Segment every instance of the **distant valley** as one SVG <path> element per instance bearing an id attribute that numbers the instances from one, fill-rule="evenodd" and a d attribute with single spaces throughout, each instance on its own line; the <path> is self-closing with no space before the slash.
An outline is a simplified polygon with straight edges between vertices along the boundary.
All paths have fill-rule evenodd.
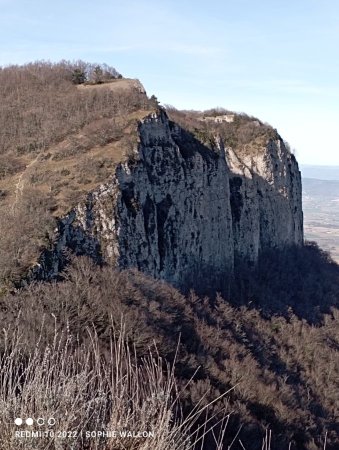
<path id="1" fill-rule="evenodd" d="M 302 181 L 303 185 L 303 199 L 304 221 L 305 239 L 312 241 L 316 241 L 322 249 L 329 251 L 334 259 L 339 263 L 339 167 L 335 166 L 301 166 L 302 173 L 303 177 Z"/>

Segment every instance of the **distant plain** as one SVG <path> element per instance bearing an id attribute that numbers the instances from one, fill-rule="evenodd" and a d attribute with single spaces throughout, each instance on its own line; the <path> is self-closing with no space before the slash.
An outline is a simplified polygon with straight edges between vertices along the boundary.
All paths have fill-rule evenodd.
<path id="1" fill-rule="evenodd" d="M 339 167 L 335 166 L 301 166 L 303 178 L 303 203 L 304 219 L 305 239 L 312 241 L 316 241 L 322 249 L 329 251 L 333 259 L 339 263 Z"/>

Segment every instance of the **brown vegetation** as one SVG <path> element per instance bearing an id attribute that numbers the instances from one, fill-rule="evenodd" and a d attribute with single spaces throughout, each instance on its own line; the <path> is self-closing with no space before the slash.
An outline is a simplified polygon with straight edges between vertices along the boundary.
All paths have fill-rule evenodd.
<path id="1" fill-rule="evenodd" d="M 231 147 L 239 152 L 258 150 L 267 144 L 267 141 L 271 138 L 277 138 L 278 134 L 271 126 L 243 113 L 239 114 L 228 111 L 221 108 L 217 108 L 205 111 L 181 111 L 167 105 L 166 110 L 171 120 L 178 124 L 183 128 L 191 132 L 206 145 L 212 148 L 215 146 L 214 141 L 217 135 L 221 137 L 226 145 Z M 217 117 L 221 117 L 228 114 L 232 115 L 234 119 L 230 122 L 225 121 L 217 122 L 213 120 L 205 120 Z"/>
<path id="2" fill-rule="evenodd" d="M 109 178 L 117 165 L 131 154 L 131 146 L 137 146 L 137 121 L 154 108 L 137 80 L 121 79 L 115 69 L 101 65 L 102 78 L 99 84 L 95 84 L 95 75 L 97 66 L 79 61 L 75 63 L 65 62 L 54 64 L 44 62 L 0 68 L 0 127 L 2 131 L 0 138 L 0 219 L 1 223 L 0 250 L 3 255 L 0 265 L 0 285 L 10 285 L 23 275 L 31 262 L 35 262 L 42 246 L 48 245 L 54 226 L 53 217 L 63 216 L 90 191 Z M 78 86 L 72 77 L 75 70 L 82 70 L 91 84 Z M 33 207 L 29 202 L 36 202 Z"/>
<path id="3" fill-rule="evenodd" d="M 176 372 L 178 386 L 185 386 L 188 380 L 193 377 L 182 400 L 184 413 L 188 414 L 200 400 L 202 405 L 233 387 L 229 400 L 216 402 L 211 412 L 224 411 L 231 415 L 224 441 L 226 449 L 241 426 L 241 430 L 233 448 L 241 448 L 239 438 L 247 449 L 259 449 L 266 429 L 272 429 L 272 449 L 285 449 L 291 441 L 291 449 L 321 449 L 327 432 L 327 448 L 334 450 L 338 444 L 338 373 L 339 367 L 338 302 L 339 268 L 311 246 L 301 250 L 299 257 L 283 255 L 267 256 L 263 262 L 267 268 L 265 276 L 271 278 L 272 297 L 268 297 L 268 289 L 257 276 L 241 278 L 234 288 L 234 298 L 227 301 L 219 297 L 215 299 L 200 298 L 192 293 L 186 297 L 164 283 L 158 282 L 132 271 L 117 272 L 108 267 L 96 268 L 84 257 L 75 259 L 73 265 L 66 270 L 64 282 L 49 284 L 39 283 L 2 299 L 2 323 L 14 323 L 20 311 L 20 331 L 27 348 L 33 349 L 37 340 L 44 344 L 51 342 L 57 322 L 59 334 L 66 329 L 82 345 L 87 339 L 83 330 L 90 325 L 97 331 L 102 351 L 109 349 L 112 323 L 117 331 L 124 316 L 126 338 L 135 345 L 138 355 L 147 355 L 151 346 L 156 345 L 159 353 L 170 361 L 174 361 L 179 335 L 181 342 L 177 359 Z M 308 259 L 307 269 L 310 278 L 303 278 L 302 264 Z M 313 295 L 313 302 L 306 308 L 303 316 L 303 306 L 309 302 L 309 295 Z M 295 304 L 291 303 L 290 283 L 294 283 L 293 292 Z M 206 436 L 205 446 L 210 450 L 214 448 Z M 322 312 L 318 307 L 322 298 L 326 304 Z M 275 303 L 274 298 L 280 299 L 280 310 Z M 276 274 L 275 261 L 279 267 L 279 278 Z M 288 282 L 292 270 L 297 274 Z"/>
<path id="4" fill-rule="evenodd" d="M 53 200 L 48 196 L 42 195 L 38 190 L 30 188 L 25 190 L 22 194 L 18 194 L 17 198 L 13 203 L 11 207 L 2 210 L 0 216 L 0 285 L 0 290 L 11 286 L 19 281 L 24 273 L 37 261 L 43 248 L 49 247 L 55 226 L 55 221 L 50 212 L 53 207 Z"/>
<path id="5" fill-rule="evenodd" d="M 156 98 L 148 99 L 134 80 L 112 79 L 113 73 L 101 73 L 93 66 L 63 62 L 59 64 L 39 63 L 0 70 L 0 196 L 0 319 L 3 330 L 0 340 L 0 413 L 10 421 L 14 415 L 45 410 L 58 416 L 67 409 L 71 415 L 62 425 L 75 429 L 81 425 L 69 418 L 75 410 L 82 420 L 95 427 L 98 420 L 107 424 L 118 420 L 113 413 L 117 410 L 126 422 L 130 417 L 131 392 L 138 392 L 133 419 L 136 426 L 146 426 L 140 413 L 160 412 L 148 418 L 149 425 L 160 428 L 163 441 L 151 443 L 156 450 L 188 448 L 184 437 L 195 430 L 187 427 L 181 435 L 171 414 L 179 411 L 183 418 L 234 387 L 227 400 L 223 397 L 211 406 L 211 414 L 231 414 L 226 432 L 223 436 L 223 448 L 256 450 L 262 448 L 262 440 L 268 429 L 272 430 L 272 448 L 277 449 L 315 450 L 323 447 L 326 437 L 328 450 L 339 448 L 339 396 L 339 339 L 338 328 L 339 268 L 314 245 L 261 255 L 258 267 L 250 269 L 239 264 L 229 298 L 201 298 L 193 293 L 184 296 L 170 286 L 146 277 L 135 271 L 116 271 L 109 267 L 96 267 L 84 257 L 75 258 L 58 283 L 35 283 L 19 290 L 15 287 L 43 249 L 51 244 L 56 217 L 64 214 L 88 191 L 107 179 L 119 162 L 133 155 L 137 140 L 137 120 L 158 106 Z M 170 118 L 215 149 L 215 135 L 220 134 L 227 144 L 240 150 L 259 149 L 277 131 L 255 119 L 244 115 L 235 115 L 233 122 L 214 123 L 203 118 L 227 114 L 224 110 L 189 112 L 167 108 Z M 120 342 L 124 335 L 120 364 L 112 363 L 112 343 Z M 205 450 L 220 449 L 211 432 L 203 440 Z M 4 450 L 14 447 L 8 426 L 1 437 Z M 163 359 L 150 356 L 150 349 L 175 365 L 175 382 Z M 173 395 L 181 391 L 179 410 L 171 410 Z M 97 448 L 114 449 L 116 443 L 99 442 Z M 33 394 L 39 386 L 46 386 L 47 396 Z M 129 379 L 128 389 L 118 382 Z M 116 387 L 121 388 L 125 397 L 117 395 Z M 205 424 L 201 416 L 194 427 Z M 92 75 L 88 75 L 86 67 L 91 67 Z M 94 415 L 93 404 L 99 405 Z M 52 448 L 62 448 L 58 442 Z"/>
<path id="6" fill-rule="evenodd" d="M 0 402 L 1 424 L 0 446 L 1 450 L 26 449 L 42 450 L 46 449 L 101 450 L 187 450 L 195 448 L 201 440 L 196 424 L 198 419 L 208 411 L 209 405 L 195 409 L 189 417 L 182 417 L 179 406 L 181 393 L 176 384 L 173 368 L 166 364 L 154 349 L 155 357 L 150 353 L 139 362 L 127 342 L 123 326 L 115 335 L 113 327 L 109 351 L 103 352 L 95 330 L 89 327 L 84 332 L 85 344 L 78 345 L 73 335 L 55 332 L 48 345 L 38 343 L 29 355 L 19 333 L 21 328 L 4 330 L 1 342 L 4 346 L 0 359 Z M 44 418 L 45 424 L 40 427 L 40 432 L 50 432 L 44 438 L 30 437 L 17 437 L 14 432 L 14 419 L 19 418 Z M 148 432 L 148 437 L 134 438 L 124 437 L 124 432 Z M 117 431 L 117 437 L 104 437 L 98 433 Z M 202 434 L 207 432 L 211 427 L 206 419 Z M 32 430 L 24 424 L 16 431 Z M 46 424 L 51 418 L 55 421 L 53 426 Z M 89 438 L 88 433 L 97 433 L 96 437 Z"/>
<path id="7" fill-rule="evenodd" d="M 72 83 L 71 76 L 77 65 L 67 62 L 55 64 L 42 62 L 21 66 L 12 66 L 0 69 L 0 126 L 3 131 L 0 138 L 1 167 L 0 178 L 16 173 L 22 168 L 22 164 L 30 161 L 38 155 L 42 156 L 39 161 L 50 158 L 46 149 L 59 145 L 54 151 L 58 154 L 59 159 L 73 155 L 69 153 L 62 154 L 63 147 L 72 147 L 73 154 L 84 152 L 97 145 L 103 146 L 120 139 L 125 129 L 133 118 L 133 113 L 148 110 L 150 103 L 136 80 L 114 80 L 114 89 L 104 84 L 81 89 Z"/>

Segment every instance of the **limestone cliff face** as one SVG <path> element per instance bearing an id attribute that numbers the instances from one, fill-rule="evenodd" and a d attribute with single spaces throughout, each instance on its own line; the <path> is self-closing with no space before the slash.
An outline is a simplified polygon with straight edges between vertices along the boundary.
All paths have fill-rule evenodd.
<path id="1" fill-rule="evenodd" d="M 89 194 L 85 200 L 60 221 L 55 247 L 43 256 L 39 266 L 34 269 L 35 276 L 50 278 L 56 275 L 60 269 L 63 250 L 68 247 L 80 254 L 86 254 L 99 261 L 104 261 L 123 268 L 134 267 L 155 277 L 166 280 L 181 288 L 193 287 L 223 289 L 228 277 L 233 272 L 235 257 L 254 262 L 261 250 L 293 244 L 302 245 L 303 238 L 300 173 L 294 156 L 288 152 L 281 139 L 271 140 L 266 147 L 254 154 L 236 154 L 216 139 L 215 149 L 207 148 L 191 134 L 168 120 L 164 111 L 149 116 L 140 123 L 139 132 L 140 142 L 136 154 L 129 161 L 120 164 L 108 182 Z"/>
<path id="2" fill-rule="evenodd" d="M 226 149 L 226 157 L 230 171 L 231 207 L 235 255 L 239 258 L 255 262 L 261 250 L 269 248 L 279 248 L 295 244 L 300 246 L 303 242 L 303 217 L 301 199 L 301 177 L 295 157 L 286 148 L 282 138 L 275 140 L 270 140 L 265 148 L 255 153 L 251 152 L 243 155 L 237 155 L 230 149 Z"/>

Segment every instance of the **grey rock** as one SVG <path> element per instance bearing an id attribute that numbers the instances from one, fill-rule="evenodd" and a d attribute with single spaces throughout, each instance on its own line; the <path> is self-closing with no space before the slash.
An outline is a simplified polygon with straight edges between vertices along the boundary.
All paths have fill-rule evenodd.
<path id="1" fill-rule="evenodd" d="M 236 154 L 231 148 L 226 148 L 221 139 L 216 136 L 214 149 L 207 148 L 191 134 L 168 120 L 166 113 L 162 111 L 145 118 L 139 125 L 140 143 L 135 157 L 118 165 L 112 178 L 92 192 L 59 223 L 55 247 L 42 255 L 39 265 L 32 269 L 31 277 L 49 279 L 57 276 L 63 266 L 65 249 L 70 248 L 77 254 L 87 254 L 100 263 L 104 262 L 122 268 L 136 268 L 156 278 L 165 280 L 182 289 L 190 288 L 223 290 L 234 270 L 235 259 L 255 263 L 260 252 L 270 248 L 280 248 L 291 245 L 303 245 L 303 222 L 301 198 L 301 179 L 297 162 L 280 137 L 253 153 Z"/>

